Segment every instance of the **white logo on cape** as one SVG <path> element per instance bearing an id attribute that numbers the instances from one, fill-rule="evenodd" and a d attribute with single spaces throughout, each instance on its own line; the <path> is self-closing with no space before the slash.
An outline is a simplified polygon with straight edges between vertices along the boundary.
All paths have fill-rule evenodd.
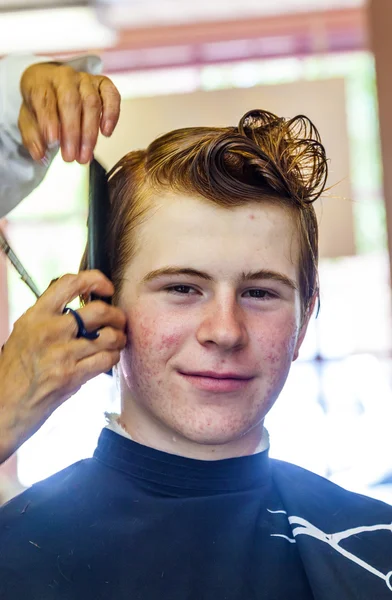
<path id="1" fill-rule="evenodd" d="M 389 590 L 392 591 L 392 570 L 385 574 L 375 568 L 339 545 L 342 540 L 361 533 L 374 531 L 385 530 L 392 532 L 392 524 L 383 524 L 368 526 L 361 526 L 334 533 L 327 533 L 321 530 L 303 518 L 295 516 L 288 516 L 288 520 L 293 529 L 293 539 L 283 534 L 271 534 L 271 537 L 281 537 L 292 543 L 296 542 L 295 537 L 299 535 L 307 535 L 327 544 L 337 552 L 369 572 L 384 580 Z M 281 510 L 274 511 L 267 509 L 269 513 L 276 514 L 283 514 L 287 515 L 287 511 Z"/>

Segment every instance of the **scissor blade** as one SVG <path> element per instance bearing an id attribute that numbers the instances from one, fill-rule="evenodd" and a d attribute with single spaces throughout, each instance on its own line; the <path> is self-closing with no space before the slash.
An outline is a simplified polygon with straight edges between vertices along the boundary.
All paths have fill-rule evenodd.
<path id="1" fill-rule="evenodd" d="M 36 285 L 12 249 L 9 244 L 3 233 L 0 230 L 0 247 L 9 259 L 12 264 L 22 279 L 38 299 L 41 295 Z"/>

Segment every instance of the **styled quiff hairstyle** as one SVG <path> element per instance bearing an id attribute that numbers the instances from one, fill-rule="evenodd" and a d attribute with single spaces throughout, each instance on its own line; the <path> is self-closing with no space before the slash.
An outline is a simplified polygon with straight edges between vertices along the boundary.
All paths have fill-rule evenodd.
<path id="1" fill-rule="evenodd" d="M 273 202 L 292 209 L 298 228 L 300 244 L 299 267 L 299 284 L 303 318 L 318 293 L 318 228 L 313 203 L 324 191 L 327 175 L 327 158 L 318 131 L 306 116 L 297 116 L 288 120 L 263 110 L 253 110 L 243 115 L 237 127 L 214 128 L 210 127 L 197 127 L 174 130 L 156 139 L 144 150 L 130 152 L 121 159 L 108 174 L 110 198 L 112 210 L 109 219 L 107 247 L 110 262 L 111 276 L 118 296 L 124 271 L 127 264 L 137 250 L 136 228 L 145 218 L 151 205 L 147 199 L 157 193 L 169 191 L 197 195 L 226 208 L 240 206 L 249 202 Z"/>

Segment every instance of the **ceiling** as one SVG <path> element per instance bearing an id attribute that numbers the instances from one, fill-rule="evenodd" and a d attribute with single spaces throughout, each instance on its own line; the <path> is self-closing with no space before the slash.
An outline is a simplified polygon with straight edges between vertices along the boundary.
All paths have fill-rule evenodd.
<path id="1" fill-rule="evenodd" d="M 12 52 L 34 52 L 44 54 L 60 54 L 101 49 L 106 52 L 106 68 L 113 70 L 143 69 L 162 64 L 166 66 L 189 63 L 194 64 L 236 59 L 240 56 L 247 58 L 308 54 L 317 51 L 340 51 L 364 48 L 364 7 L 366 0 L 0 0 L 0 55 Z"/>
<path id="2" fill-rule="evenodd" d="M 0 6 L 0 13 L 4 12 L 22 10 L 32 10 L 46 8 L 53 8 L 69 6 L 77 6 L 86 5 L 89 3 L 88 0 L 2 0 Z"/>
<path id="3" fill-rule="evenodd" d="M 196 22 L 206 22 L 238 19 L 303 12 L 313 12 L 362 6 L 367 0 L 240 0 L 175 0 L 27 0 L 2 0 L 0 12 L 30 9 L 57 8 L 68 6 L 85 6 L 89 5 L 96 8 L 99 19 L 107 26 L 117 29 Z"/>
<path id="4" fill-rule="evenodd" d="M 280 0 L 276 1 L 266 0 L 163 0 L 94 0 L 93 4 L 97 9 L 99 18 L 107 25 L 119 29 L 130 27 L 157 25 L 170 25 L 182 23 L 217 21 L 286 14 L 291 13 L 329 10 L 358 7 L 364 4 L 366 0 Z"/>

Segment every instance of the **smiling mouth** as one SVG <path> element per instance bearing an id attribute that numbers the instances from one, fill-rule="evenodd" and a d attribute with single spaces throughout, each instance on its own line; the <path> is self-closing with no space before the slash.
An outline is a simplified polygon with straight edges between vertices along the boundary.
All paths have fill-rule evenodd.
<path id="1" fill-rule="evenodd" d="M 187 373 L 181 372 L 181 374 L 194 377 L 200 377 L 216 379 L 244 380 L 248 380 L 254 378 L 249 375 L 244 375 L 230 372 L 226 373 L 219 373 L 211 371 L 205 371 L 203 372 L 193 372 Z"/>
<path id="2" fill-rule="evenodd" d="M 180 375 L 190 384 L 200 390 L 221 393 L 235 392 L 241 390 L 249 384 L 253 377 L 246 377 L 235 374 L 221 374 L 208 372 L 198 373 L 185 373 L 179 372 Z"/>

